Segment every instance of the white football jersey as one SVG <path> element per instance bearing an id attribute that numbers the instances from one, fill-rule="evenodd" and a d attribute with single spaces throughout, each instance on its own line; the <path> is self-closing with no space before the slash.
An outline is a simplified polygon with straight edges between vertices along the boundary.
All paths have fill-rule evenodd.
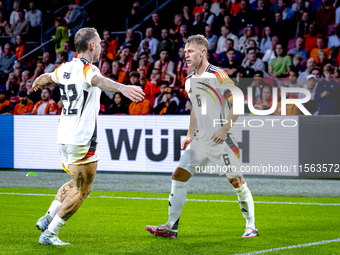
<path id="1" fill-rule="evenodd" d="M 229 114 L 231 107 L 232 94 L 230 90 L 224 87 L 223 85 L 234 85 L 233 81 L 229 77 L 225 71 L 210 64 L 209 65 L 203 74 L 199 77 L 195 76 L 194 72 L 188 75 L 185 84 L 185 88 L 190 98 L 197 122 L 197 130 L 195 135 L 199 140 L 210 141 L 213 133 L 221 128 L 226 120 Z M 229 131 L 230 134 L 232 132 L 232 128 Z"/>
<path id="2" fill-rule="evenodd" d="M 58 144 L 86 145 L 90 140 L 97 143 L 97 118 L 100 107 L 100 100 L 101 90 L 97 87 L 91 85 L 91 81 L 94 75 L 101 75 L 99 69 L 90 63 L 86 59 L 80 58 L 75 58 L 71 61 L 60 65 L 51 75 L 54 82 L 59 84 L 61 96 L 63 103 L 63 108 L 58 129 Z"/>

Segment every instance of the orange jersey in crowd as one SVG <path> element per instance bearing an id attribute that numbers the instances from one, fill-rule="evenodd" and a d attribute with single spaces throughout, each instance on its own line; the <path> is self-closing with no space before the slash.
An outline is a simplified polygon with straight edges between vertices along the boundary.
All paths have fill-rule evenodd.
<path id="1" fill-rule="evenodd" d="M 263 104 L 263 100 L 260 101 L 254 104 L 257 105 L 262 105 Z M 268 104 L 268 105 L 271 109 L 272 105 L 272 99 Z"/>
<path id="2" fill-rule="evenodd" d="M 150 81 L 146 83 L 144 89 L 145 96 L 151 95 L 149 96 L 155 96 L 155 95 L 160 93 L 160 89 L 161 88 L 157 87 L 157 82 L 153 81 Z"/>
<path id="3" fill-rule="evenodd" d="M 286 107 L 286 115 L 300 115 L 301 113 L 297 106 L 294 104 L 287 104 Z M 281 100 L 279 103 L 278 101 L 277 108 L 274 113 L 275 114 L 281 115 Z"/>
<path id="4" fill-rule="evenodd" d="M 309 53 L 313 48 L 317 47 L 317 39 L 318 37 L 322 37 L 321 33 L 314 36 L 309 35 L 311 34 L 306 34 L 305 36 L 304 34 L 305 42 L 305 51 L 306 49 Z"/>
<path id="5" fill-rule="evenodd" d="M 115 54 L 116 54 L 116 50 L 118 46 L 118 42 L 117 41 L 113 39 L 114 40 L 111 40 L 108 44 L 108 51 L 107 56 L 110 60 L 114 60 Z"/>
<path id="6" fill-rule="evenodd" d="M 50 99 L 47 103 L 47 104 L 44 105 L 44 101 L 42 100 L 38 101 L 35 105 L 33 110 L 33 114 L 37 115 L 38 114 L 46 114 L 44 115 L 53 114 L 57 114 L 58 112 L 58 106 L 56 102 L 54 100 Z M 43 109 L 38 109 L 41 107 L 46 107 Z"/>
<path id="7" fill-rule="evenodd" d="M 231 7 L 230 14 L 233 14 L 235 16 L 241 9 L 241 2 L 237 3 L 235 2 L 231 4 Z"/>
<path id="8" fill-rule="evenodd" d="M 140 66 L 139 67 L 137 70 L 137 72 L 142 71 L 144 71 L 145 77 L 146 77 L 148 73 L 151 66 L 151 62 L 149 61 L 148 61 L 145 67 L 146 68 L 144 68 Z"/>
<path id="9" fill-rule="evenodd" d="M 9 100 L 5 100 L 2 104 L 0 101 L 0 111 L 6 106 L 10 105 L 10 101 Z"/>
<path id="10" fill-rule="evenodd" d="M 317 48 L 313 48 L 315 49 L 312 49 L 310 54 L 310 58 L 313 58 L 314 59 L 316 63 L 320 63 L 319 62 L 317 55 L 319 51 L 319 49 Z M 331 53 L 331 49 L 329 48 L 324 48 L 325 52 L 326 50 L 327 55 L 327 59 L 329 59 Z"/>
<path id="11" fill-rule="evenodd" d="M 192 13 L 193 15 L 198 12 L 202 14 L 203 14 L 203 6 L 197 6 L 197 4 L 194 8 L 193 12 Z"/>
<path id="12" fill-rule="evenodd" d="M 188 73 L 188 69 L 189 69 L 187 64 L 185 60 L 184 65 L 180 59 L 177 64 L 176 70 L 177 72 L 177 78 L 180 84 L 180 87 L 184 87 L 185 85 L 186 78 Z"/>
<path id="13" fill-rule="evenodd" d="M 340 62 L 340 50 L 337 56 L 337 59 L 336 59 L 339 64 Z"/>
<path id="14" fill-rule="evenodd" d="M 181 94 L 185 97 L 183 98 L 188 98 L 188 94 L 186 90 L 181 88 L 180 90 Z"/>
<path id="15" fill-rule="evenodd" d="M 133 59 L 133 57 L 131 56 L 126 63 L 121 69 L 121 70 L 118 74 L 118 81 L 119 83 L 123 83 L 123 84 L 127 82 L 128 80 L 128 75 L 131 71 L 131 67 Z"/>
<path id="16" fill-rule="evenodd" d="M 150 104 L 148 100 L 144 99 L 143 100 L 137 103 L 135 102 L 131 102 L 131 104 L 129 106 L 129 114 L 132 115 L 145 115 L 150 113 Z"/>
<path id="17" fill-rule="evenodd" d="M 15 54 L 17 58 L 18 59 L 19 59 L 24 56 L 24 50 L 25 46 L 26 45 L 22 44 L 21 45 L 15 48 Z"/>
<path id="18" fill-rule="evenodd" d="M 33 76 L 28 79 L 30 79 L 35 80 L 38 76 L 37 75 L 33 75 Z"/>
<path id="19" fill-rule="evenodd" d="M 28 99 L 27 100 L 27 104 L 25 104 L 25 105 L 20 102 L 21 103 L 16 104 L 15 108 L 14 109 L 14 114 L 19 115 L 21 115 L 27 113 L 31 113 L 34 107 L 34 104 L 32 100 Z"/>
<path id="20" fill-rule="evenodd" d="M 166 105 L 165 107 L 163 107 L 159 114 L 160 115 L 162 115 L 166 113 L 168 108 Z"/>
<path id="21" fill-rule="evenodd" d="M 129 79 L 128 80 L 128 75 L 131 71 L 131 68 L 133 57 L 130 57 L 128 61 L 126 63 L 122 68 L 118 74 L 118 82 L 122 83 L 126 83 Z"/>
<path id="22" fill-rule="evenodd" d="M 168 64 L 169 66 L 169 61 L 167 61 L 164 63 L 163 64 L 161 59 L 159 59 L 159 61 L 157 69 L 161 70 L 161 77 L 163 77 L 167 74 Z"/>

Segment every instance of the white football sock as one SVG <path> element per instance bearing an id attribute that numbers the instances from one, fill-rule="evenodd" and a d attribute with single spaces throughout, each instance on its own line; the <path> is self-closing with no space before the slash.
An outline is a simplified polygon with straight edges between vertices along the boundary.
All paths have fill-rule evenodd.
<path id="1" fill-rule="evenodd" d="M 254 208 L 254 203 L 253 198 L 249 189 L 247 186 L 247 183 L 244 183 L 241 187 L 234 189 L 237 193 L 239 202 L 241 209 L 243 215 L 246 220 L 246 227 L 251 227 L 255 228 Z"/>
<path id="2" fill-rule="evenodd" d="M 171 229 L 177 221 L 178 221 L 180 216 L 186 200 L 187 188 L 187 182 L 183 182 L 174 180 L 172 180 L 171 194 L 169 196 L 169 219 L 167 223 L 166 223 Z"/>
<path id="3" fill-rule="evenodd" d="M 53 219 L 51 223 L 49 225 L 47 230 L 53 234 L 58 235 L 59 230 L 60 232 L 61 227 L 65 225 L 65 221 L 61 219 L 57 214 Z"/>
<path id="4" fill-rule="evenodd" d="M 46 214 L 48 223 L 50 223 L 57 213 L 59 208 L 61 204 L 61 202 L 57 200 L 54 200 L 51 204 L 51 205 Z"/>

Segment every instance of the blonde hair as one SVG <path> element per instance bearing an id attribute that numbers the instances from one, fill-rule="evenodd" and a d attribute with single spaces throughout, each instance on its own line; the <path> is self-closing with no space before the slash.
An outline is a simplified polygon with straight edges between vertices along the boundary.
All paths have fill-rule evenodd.
<path id="1" fill-rule="evenodd" d="M 209 45 L 208 41 L 203 35 L 197 34 L 199 35 L 194 35 L 189 37 L 187 40 L 186 44 L 196 44 L 198 46 L 203 46 L 208 52 Z"/>
<path id="2" fill-rule="evenodd" d="M 334 66 L 330 64 L 326 64 L 324 67 L 323 71 L 325 72 L 334 73 Z"/>
<path id="3" fill-rule="evenodd" d="M 9 73 L 9 76 L 12 76 L 16 79 L 18 79 L 18 76 L 13 72 Z"/>
<path id="4" fill-rule="evenodd" d="M 292 58 L 300 61 L 302 61 L 302 57 L 298 54 L 297 54 Z"/>
<path id="5" fill-rule="evenodd" d="M 323 49 L 319 49 L 318 53 L 317 54 L 318 60 L 319 58 L 319 56 L 322 52 L 326 57 L 327 60 L 327 54 L 325 50 Z"/>

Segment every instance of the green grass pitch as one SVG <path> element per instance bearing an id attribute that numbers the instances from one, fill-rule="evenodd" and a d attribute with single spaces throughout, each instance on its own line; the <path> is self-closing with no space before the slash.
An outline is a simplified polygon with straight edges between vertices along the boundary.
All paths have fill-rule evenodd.
<path id="1" fill-rule="evenodd" d="M 16 195 L 6 193 L 56 194 L 57 190 L 13 188 L 0 188 L 0 217 L 1 221 L 0 234 L 0 254 L 142 254 L 239 254 L 269 249 L 336 239 L 340 237 L 339 225 L 340 205 L 255 203 L 256 224 L 261 236 L 253 238 L 241 238 L 245 227 L 245 222 L 237 202 L 219 202 L 187 201 L 182 213 L 179 226 L 178 239 L 167 239 L 151 235 L 145 229 L 145 225 L 157 225 L 165 223 L 167 219 L 168 205 L 168 200 L 128 199 L 116 199 L 111 197 L 168 198 L 168 194 L 125 192 L 112 192 L 92 191 L 79 210 L 67 223 L 61 230 L 59 236 L 62 241 L 70 242 L 71 246 L 58 247 L 54 246 L 42 246 L 37 243 L 40 233 L 35 227 L 36 221 L 45 213 L 54 197 L 50 196 Z M 340 241 L 306 247 L 270 252 L 264 254 L 340 254 Z M 340 203 L 340 198 L 271 197 L 254 197 L 254 201 L 262 201 L 320 203 L 325 204 Z M 187 199 L 214 200 L 237 200 L 237 196 L 223 195 L 202 195 L 188 194 Z M 109 196 L 112 198 L 104 198 L 99 196 Z"/>

